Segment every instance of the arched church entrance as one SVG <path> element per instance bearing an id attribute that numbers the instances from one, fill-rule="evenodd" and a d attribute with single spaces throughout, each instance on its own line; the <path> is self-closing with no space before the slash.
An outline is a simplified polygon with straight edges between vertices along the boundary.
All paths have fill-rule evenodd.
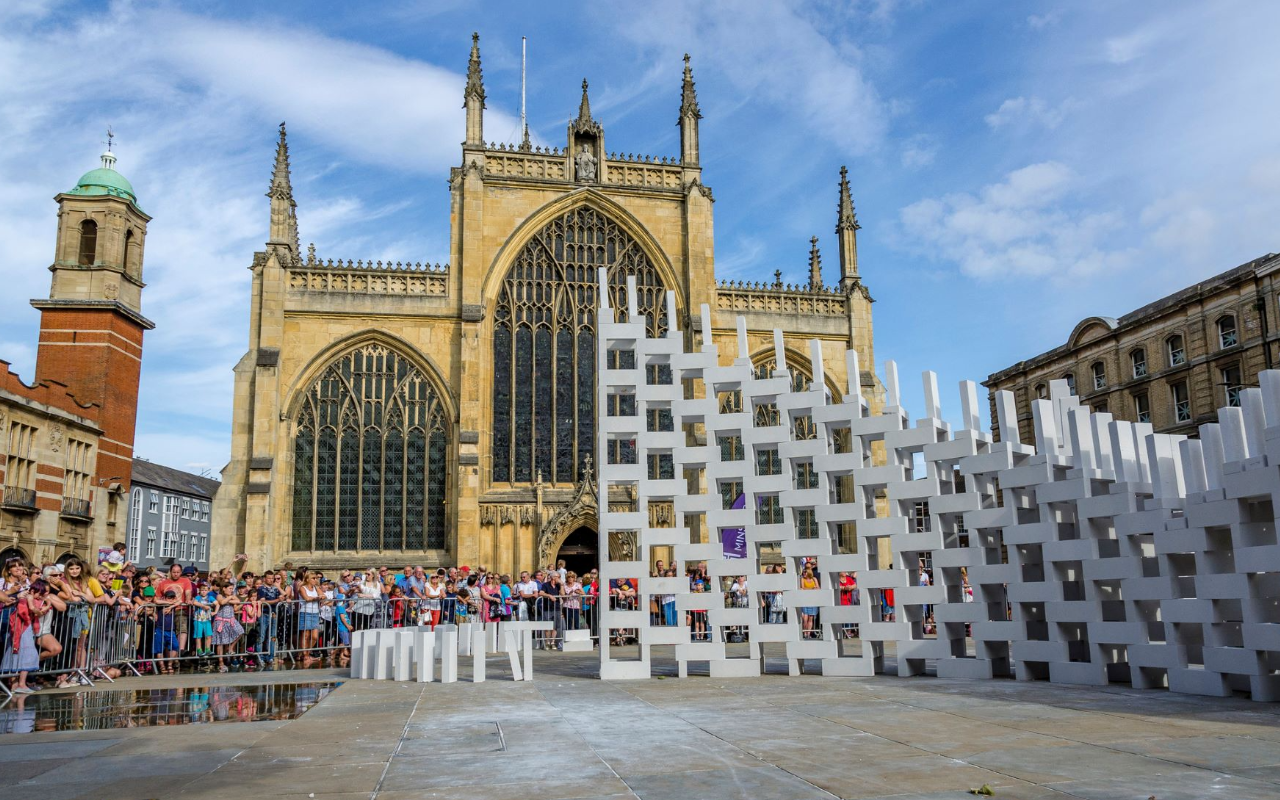
<path id="1" fill-rule="evenodd" d="M 598 543 L 598 533 L 593 528 L 586 526 L 580 526 L 565 538 L 558 551 L 556 558 L 557 565 L 560 559 L 565 561 L 566 569 L 580 576 L 588 573 L 599 566 Z"/>

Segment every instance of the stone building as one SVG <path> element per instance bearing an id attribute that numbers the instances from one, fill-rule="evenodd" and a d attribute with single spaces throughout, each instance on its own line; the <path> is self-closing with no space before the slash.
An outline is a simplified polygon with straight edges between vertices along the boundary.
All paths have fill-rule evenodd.
<path id="1" fill-rule="evenodd" d="M 195 566 L 201 573 L 209 570 L 212 529 L 212 504 L 220 485 L 219 481 L 134 458 L 126 538 L 128 559 L 142 567 L 157 566 L 163 568 L 175 563 Z"/>
<path id="2" fill-rule="evenodd" d="M 95 562 L 100 549 L 122 539 L 124 517 L 120 503 L 129 490 L 144 331 L 154 326 L 140 311 L 144 244 L 149 217 L 140 209 L 132 185 L 114 168 L 115 157 L 108 149 L 99 168 L 86 173 L 72 190 L 57 195 L 58 225 L 49 298 L 30 301 L 41 312 L 35 380 L 27 385 L 0 360 L 0 550 L 39 562 L 78 556 Z"/>
<path id="3" fill-rule="evenodd" d="M 1065 344 L 990 375 L 983 385 L 988 389 L 994 409 L 996 391 L 1014 392 L 1022 441 L 1033 440 L 1031 401 L 1048 397 L 1049 381 L 1063 378 L 1084 404 L 1121 420 L 1150 423 L 1159 432 L 1195 435 L 1199 424 L 1213 420 L 1218 407 L 1239 406 L 1241 389 L 1258 385 L 1257 373 L 1274 365 L 1276 343 L 1280 336 L 1280 257 L 1270 253 L 1174 293 L 1120 317 L 1088 317 L 1076 325 Z"/>
<path id="4" fill-rule="evenodd" d="M 532 146 L 527 132 L 518 144 L 486 143 L 483 130 L 485 101 L 478 37 L 473 38 L 464 97 L 466 133 L 458 165 L 451 169 L 450 264 L 441 265 L 370 262 L 328 257 L 300 245 L 285 131 L 281 126 L 270 190 L 270 235 L 265 249 L 254 256 L 249 350 L 236 367 L 232 454 L 215 507 L 216 527 L 231 532 L 215 566 L 244 551 L 257 569 L 288 561 L 326 566 L 380 563 L 469 564 L 515 572 L 563 556 L 587 566 L 596 552 L 596 501 L 593 486 L 597 266 L 607 266 L 614 308 L 627 312 L 622 297 L 627 275 L 638 279 L 641 308 L 657 331 L 667 328 L 665 292 L 674 295 L 676 312 L 692 339 L 735 340 L 735 317 L 746 317 L 754 360 L 761 371 L 772 368 L 774 327 L 787 333 L 788 362 L 802 381 L 813 374 L 807 340 L 816 339 L 830 358 L 826 373 L 831 393 L 842 395 L 845 349 L 855 347 L 862 358 L 864 395 L 877 404 L 881 395 L 873 373 L 871 298 L 858 270 L 856 219 L 845 170 L 840 171 L 836 228 L 840 275 L 827 286 L 815 241 L 805 285 L 716 283 L 714 271 L 713 197 L 700 165 L 699 106 L 687 56 L 679 104 L 680 153 L 667 158 L 610 151 L 604 125 L 592 115 L 585 79 L 579 109 L 568 123 L 563 147 Z M 700 330 L 698 308 L 705 303 L 715 310 L 710 330 Z"/>

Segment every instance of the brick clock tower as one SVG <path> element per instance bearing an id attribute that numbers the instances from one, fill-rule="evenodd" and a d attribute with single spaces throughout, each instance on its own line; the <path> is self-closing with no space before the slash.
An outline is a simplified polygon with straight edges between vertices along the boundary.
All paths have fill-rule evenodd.
<path id="1" fill-rule="evenodd" d="M 100 167 L 84 174 L 73 189 L 54 197 L 59 204 L 57 240 L 49 298 L 30 301 L 41 313 L 36 380 L 62 382 L 81 404 L 98 404 L 101 431 L 93 484 L 111 491 L 112 499 L 129 489 L 144 332 L 155 327 L 140 311 L 146 227 L 151 218 L 141 210 L 132 186 L 115 168 L 115 156 L 107 149 Z"/>

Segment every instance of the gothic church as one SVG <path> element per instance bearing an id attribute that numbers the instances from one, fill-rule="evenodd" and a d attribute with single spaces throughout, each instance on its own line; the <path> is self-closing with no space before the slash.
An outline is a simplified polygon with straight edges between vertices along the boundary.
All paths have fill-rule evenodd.
<path id="1" fill-rule="evenodd" d="M 857 268 L 857 223 L 844 168 L 840 170 L 836 225 L 840 274 L 831 286 L 824 283 L 816 241 L 810 253 L 810 280 L 805 285 L 716 283 L 714 269 L 713 197 L 700 169 L 699 106 L 687 55 L 679 109 L 680 152 L 677 157 L 632 156 L 607 150 L 603 125 L 591 115 L 586 80 L 563 147 L 542 147 L 484 142 L 485 99 L 478 36 L 473 36 L 465 93 L 466 135 L 459 164 L 451 170 L 450 264 L 443 266 L 317 258 L 315 248 L 300 249 L 285 127 L 281 125 L 270 189 L 270 239 L 253 260 L 249 350 L 236 366 L 232 450 L 214 510 L 222 548 L 210 561 L 225 564 L 245 552 L 251 570 L 292 563 L 328 567 L 415 563 L 480 565 L 512 573 L 563 558 L 575 569 L 594 565 L 597 544 L 594 469 L 597 269 L 607 266 L 615 313 L 626 314 L 625 279 L 635 276 L 644 313 L 655 331 L 666 328 L 666 292 L 694 346 L 711 337 L 727 363 L 736 355 L 736 317 L 746 318 L 753 364 L 763 373 L 774 369 L 773 329 L 784 331 L 789 372 L 797 384 L 810 381 L 809 339 L 821 341 L 829 392 L 839 398 L 846 386 L 844 350 L 859 351 L 863 395 L 877 412 L 883 395 L 874 375 L 871 299 Z M 684 525 L 670 505 L 646 509 L 653 526 Z M 712 308 L 711 330 L 700 329 L 700 305 Z M 705 431 L 690 428 L 689 441 L 704 442 Z M 635 499 L 609 496 L 610 505 Z"/>

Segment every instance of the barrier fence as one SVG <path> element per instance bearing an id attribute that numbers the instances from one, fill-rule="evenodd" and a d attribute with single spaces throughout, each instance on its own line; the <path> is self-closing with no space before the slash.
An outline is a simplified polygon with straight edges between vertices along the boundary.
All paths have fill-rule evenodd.
<path id="1" fill-rule="evenodd" d="M 518 621 L 555 621 L 554 630 L 539 631 L 534 644 L 539 649 L 561 649 L 567 631 L 586 631 L 588 640 L 598 638 L 598 597 L 577 595 L 494 602 L 487 598 L 476 600 L 349 597 L 315 601 L 293 600 L 272 605 L 253 601 L 215 606 L 203 603 L 116 605 L 76 603 L 46 613 L 16 644 L 9 620 L 14 608 L 0 609 L 0 679 L 15 677 L 32 647 L 39 653 L 35 669 L 26 670 L 30 677 L 65 677 L 88 686 L 101 679 L 111 681 L 123 674 L 173 673 L 183 668 L 211 671 L 283 669 L 310 665 L 326 659 L 338 667 L 347 665 L 352 631 L 469 622 Z M 0 697 L 12 694 L 0 680 Z"/>

